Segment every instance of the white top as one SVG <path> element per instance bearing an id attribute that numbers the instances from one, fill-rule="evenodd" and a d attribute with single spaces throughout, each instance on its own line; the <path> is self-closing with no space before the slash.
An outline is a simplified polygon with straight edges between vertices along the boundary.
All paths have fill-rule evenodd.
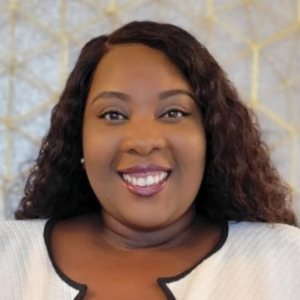
<path id="1" fill-rule="evenodd" d="M 172 278 L 158 278 L 158 282 L 169 300 L 259 300 L 300 300 L 300 229 L 285 225 L 270 225 L 261 223 L 239 222 L 230 222 L 223 227 L 223 233 L 220 242 L 208 256 L 190 269 Z M 83 299 L 85 294 L 86 286 L 75 282 L 65 276 L 53 262 L 50 247 L 50 233 L 56 221 L 52 220 L 29 220 L 25 221 L 7 221 L 0 223 L 0 300 L 56 300 Z"/>

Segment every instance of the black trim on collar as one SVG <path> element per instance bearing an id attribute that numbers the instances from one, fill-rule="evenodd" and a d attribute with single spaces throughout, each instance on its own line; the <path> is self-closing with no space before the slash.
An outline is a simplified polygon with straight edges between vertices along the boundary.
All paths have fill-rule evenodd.
<path id="1" fill-rule="evenodd" d="M 218 243 L 215 246 L 208 254 L 193 266 L 185 271 L 177 275 L 170 277 L 162 277 L 157 279 L 157 282 L 165 294 L 167 298 L 167 300 L 176 300 L 175 296 L 173 294 L 167 285 L 169 283 L 177 281 L 183 278 L 189 274 L 196 268 L 204 261 L 215 254 L 217 252 L 223 247 L 228 237 L 229 227 L 228 222 L 225 222 L 221 224 L 221 230 L 222 228 L 221 236 Z"/>
<path id="2" fill-rule="evenodd" d="M 79 292 L 74 299 L 75 300 L 83 300 L 87 289 L 87 286 L 83 284 L 76 282 L 65 275 L 59 268 L 55 263 L 51 249 L 51 233 L 53 229 L 53 227 L 61 220 L 59 219 L 49 219 L 46 223 L 44 230 L 44 238 L 49 258 L 52 264 L 54 269 L 57 274 L 65 283 L 79 291 Z"/>
<path id="3" fill-rule="evenodd" d="M 194 265 L 190 268 L 183 272 L 177 275 L 170 277 L 162 277 L 157 279 L 158 284 L 166 296 L 167 300 L 177 300 L 173 294 L 167 285 L 168 283 L 177 281 L 181 279 L 186 276 L 201 264 L 205 260 L 212 256 L 222 248 L 226 241 L 228 237 L 229 226 L 227 221 L 221 224 L 222 230 L 220 240 L 216 245 L 207 255 Z M 51 219 L 46 222 L 44 230 L 44 238 L 49 258 L 57 275 L 67 284 L 72 287 L 78 290 L 79 292 L 73 300 L 83 300 L 87 290 L 87 285 L 76 282 L 65 275 L 59 268 L 55 263 L 51 249 L 51 233 L 54 226 L 61 220 L 59 219 Z"/>

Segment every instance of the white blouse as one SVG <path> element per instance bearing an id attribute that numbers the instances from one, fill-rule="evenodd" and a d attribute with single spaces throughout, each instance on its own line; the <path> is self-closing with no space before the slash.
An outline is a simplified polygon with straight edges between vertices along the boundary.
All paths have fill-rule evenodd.
<path id="1" fill-rule="evenodd" d="M 157 282 L 164 292 L 167 300 L 291 300 L 300 300 L 300 229 L 291 226 L 279 224 L 272 225 L 262 223 L 240 222 L 230 222 L 223 226 L 223 232 L 219 243 L 204 260 L 199 261 L 195 266 L 176 276 L 169 278 L 158 278 Z M 28 220 L 24 221 L 8 221 L 0 222 L 0 300 L 53 300 L 84 299 L 87 286 L 73 281 L 62 273 L 55 264 L 50 249 L 50 237 L 52 229 L 57 221 L 53 220 Z"/>

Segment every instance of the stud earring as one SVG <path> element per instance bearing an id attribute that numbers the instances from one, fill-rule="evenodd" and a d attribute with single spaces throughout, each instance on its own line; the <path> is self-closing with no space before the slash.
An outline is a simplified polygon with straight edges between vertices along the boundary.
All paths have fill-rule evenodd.
<path id="1" fill-rule="evenodd" d="M 85 163 L 84 162 L 84 158 L 81 158 L 80 161 L 81 164 Z"/>

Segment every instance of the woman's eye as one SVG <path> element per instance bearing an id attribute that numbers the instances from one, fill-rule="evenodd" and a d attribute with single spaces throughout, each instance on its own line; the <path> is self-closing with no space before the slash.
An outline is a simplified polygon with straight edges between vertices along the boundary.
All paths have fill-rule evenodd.
<path id="1" fill-rule="evenodd" d="M 127 118 L 122 114 L 116 111 L 109 111 L 104 113 L 99 116 L 101 119 L 112 120 L 123 120 Z"/>
<path id="2" fill-rule="evenodd" d="M 170 110 L 163 114 L 162 117 L 171 118 L 179 118 L 190 115 L 190 114 L 180 110 L 176 109 L 171 109 L 173 110 Z"/>

